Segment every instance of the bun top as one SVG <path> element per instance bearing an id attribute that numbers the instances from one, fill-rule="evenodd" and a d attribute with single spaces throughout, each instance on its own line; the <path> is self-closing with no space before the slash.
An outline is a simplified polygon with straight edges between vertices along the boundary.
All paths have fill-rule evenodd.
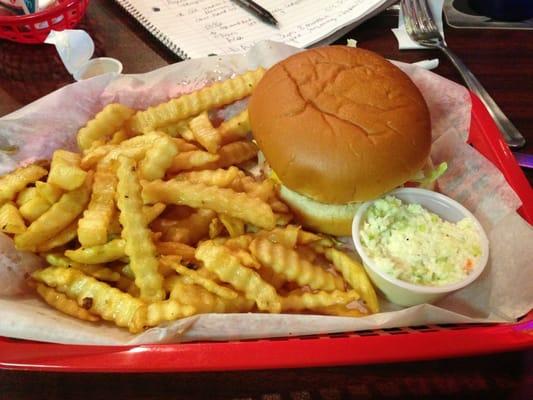
<path id="1" fill-rule="evenodd" d="M 345 203 L 373 199 L 406 182 L 423 166 L 429 154 L 431 142 L 431 133 L 429 111 L 421 93 L 407 75 L 381 56 L 366 50 L 341 46 L 332 46 L 305 51 L 285 59 L 268 70 L 254 91 L 249 104 L 249 115 L 253 134 L 266 159 L 283 184 L 290 189 L 323 203 Z"/>

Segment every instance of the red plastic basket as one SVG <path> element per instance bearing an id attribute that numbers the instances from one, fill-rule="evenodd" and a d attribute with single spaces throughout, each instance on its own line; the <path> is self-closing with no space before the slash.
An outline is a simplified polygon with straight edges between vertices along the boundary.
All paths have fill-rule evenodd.
<path id="1" fill-rule="evenodd" d="M 0 38 L 22 43 L 33 44 L 42 43 L 52 29 L 59 31 L 75 27 L 84 15 L 90 0 L 58 0 L 58 4 L 54 6 L 33 14 L 18 16 L 0 16 Z"/>
<path id="2" fill-rule="evenodd" d="M 475 355 L 533 348 L 533 312 L 517 323 L 507 324 L 433 325 L 297 337 L 221 342 L 203 342 L 178 344 L 130 346 L 98 346 L 66 345 L 19 340 L 0 337 L 0 368 L 23 370 L 75 372 L 146 372 L 201 371 L 288 368 L 354 364 L 364 364 L 432 359 Z M 519 211 L 529 223 L 533 223 L 533 190 L 502 138 L 490 115 L 476 96 L 472 94 L 472 116 L 469 143 L 501 170 L 506 179 L 523 201 L 523 205 Z"/>

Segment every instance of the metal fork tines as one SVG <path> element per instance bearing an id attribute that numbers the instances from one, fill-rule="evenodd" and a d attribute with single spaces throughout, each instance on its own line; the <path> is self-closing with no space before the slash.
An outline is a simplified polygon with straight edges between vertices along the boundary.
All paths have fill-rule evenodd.
<path id="1" fill-rule="evenodd" d="M 423 46 L 440 49 L 450 60 L 460 73 L 469 89 L 477 95 L 485 105 L 501 132 L 506 142 L 510 147 L 517 148 L 521 147 L 525 145 L 525 139 L 518 130 L 505 115 L 481 84 L 460 58 L 455 55 L 446 45 L 439 31 L 430 11 L 426 0 L 401 0 L 401 7 L 406 30 L 411 39 Z"/>

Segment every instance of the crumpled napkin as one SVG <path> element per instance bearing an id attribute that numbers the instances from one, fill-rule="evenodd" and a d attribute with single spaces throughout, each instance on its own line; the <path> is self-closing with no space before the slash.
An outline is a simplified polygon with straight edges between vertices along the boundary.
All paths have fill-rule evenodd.
<path id="1" fill-rule="evenodd" d="M 410 38 L 406 31 L 405 26 L 403 14 L 400 8 L 399 16 L 398 27 L 391 30 L 397 38 L 400 50 L 417 49 L 431 49 L 418 44 Z M 444 0 L 432 0 L 428 1 L 428 5 L 442 37 L 444 38 L 443 27 L 443 23 L 442 12 L 443 8 Z"/>

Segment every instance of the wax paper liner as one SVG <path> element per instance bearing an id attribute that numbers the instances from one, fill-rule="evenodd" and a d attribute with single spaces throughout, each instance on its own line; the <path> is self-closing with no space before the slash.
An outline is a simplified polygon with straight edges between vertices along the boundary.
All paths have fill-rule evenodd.
<path id="1" fill-rule="evenodd" d="M 470 121 L 470 98 L 466 89 L 419 67 L 397 63 L 413 80 L 425 97 L 431 114 L 433 140 L 432 157 L 435 162 L 447 161 L 450 169 L 439 183 L 441 191 L 462 202 L 481 220 L 490 240 L 490 258 L 486 270 L 473 284 L 445 298 L 435 305 L 423 305 L 402 309 L 381 299 L 382 313 L 362 318 L 354 318 L 306 315 L 230 314 L 208 314 L 187 318 L 134 335 L 107 323 L 93 324 L 75 320 L 51 309 L 31 294 L 23 294 L 23 276 L 40 263 L 30 254 L 18 254 L 9 238 L 3 237 L 0 243 L 0 335 L 11 337 L 54 342 L 111 345 L 121 344 L 164 343 L 197 340 L 221 340 L 276 337 L 444 323 L 510 322 L 531 310 L 533 303 L 532 271 L 533 247 L 533 230 L 515 211 L 521 205 L 518 198 L 495 167 L 466 143 Z M 261 42 L 246 54 L 191 60 L 168 66 L 145 74 L 116 76 L 104 75 L 67 86 L 15 112 L 0 119 L 0 147 L 16 147 L 20 150 L 14 154 L 0 153 L 0 175 L 18 166 L 39 159 L 49 159 L 54 149 L 60 147 L 74 149 L 76 131 L 107 103 L 118 102 L 137 108 L 144 108 L 203 86 L 209 82 L 226 78 L 261 65 L 266 67 L 301 50 L 273 42 Z"/>

